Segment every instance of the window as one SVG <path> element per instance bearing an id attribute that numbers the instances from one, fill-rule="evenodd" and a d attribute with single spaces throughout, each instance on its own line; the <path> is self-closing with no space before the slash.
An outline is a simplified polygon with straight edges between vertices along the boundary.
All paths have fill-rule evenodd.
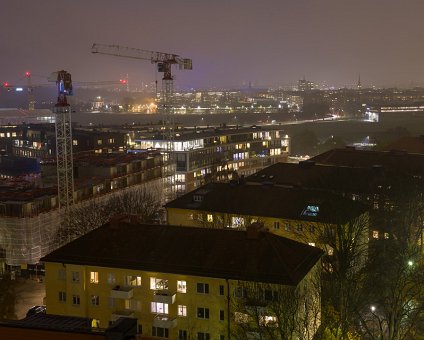
<path id="1" fill-rule="evenodd" d="M 303 230 L 303 226 L 300 224 L 299 225 L 298 223 L 297 228 L 296 230 L 299 232 L 302 232 Z"/>
<path id="2" fill-rule="evenodd" d="M 234 289 L 234 297 L 238 298 L 242 298 L 245 297 L 245 293 L 243 287 L 239 286 Z"/>
<path id="3" fill-rule="evenodd" d="M 60 291 L 59 292 L 59 302 L 66 302 L 66 292 Z"/>
<path id="4" fill-rule="evenodd" d="M 315 205 L 309 205 L 302 211 L 301 215 L 304 216 L 309 216 L 314 217 L 318 216 L 319 212 L 319 206 Z"/>
<path id="5" fill-rule="evenodd" d="M 219 288 L 219 295 L 224 295 L 224 285 L 220 285 Z"/>
<path id="6" fill-rule="evenodd" d="M 384 239 L 389 239 L 389 233 L 385 232 L 384 235 Z"/>
<path id="7" fill-rule="evenodd" d="M 77 272 L 73 271 L 72 274 L 72 282 L 75 282 L 76 283 L 80 281 L 79 274 L 79 272 Z"/>
<path id="8" fill-rule="evenodd" d="M 225 336 L 224 335 L 220 335 L 220 340 L 225 340 Z"/>
<path id="9" fill-rule="evenodd" d="M 94 328 L 99 328 L 100 326 L 100 320 L 96 319 L 92 319 L 91 323 L 91 327 Z"/>
<path id="10" fill-rule="evenodd" d="M 265 326 L 271 324 L 275 324 L 277 322 L 277 318 L 274 316 L 262 316 L 260 319 L 260 325 Z"/>
<path id="11" fill-rule="evenodd" d="M 316 245 L 317 244 L 313 242 L 309 242 L 308 245 L 315 247 Z"/>
<path id="12" fill-rule="evenodd" d="M 212 223 L 213 221 L 213 215 L 211 214 L 207 214 L 207 222 Z"/>
<path id="13" fill-rule="evenodd" d="M 373 238 L 378 239 L 379 237 L 379 231 L 375 230 L 372 232 L 372 234 Z"/>
<path id="14" fill-rule="evenodd" d="M 98 141 L 97 139 L 97 144 L 100 145 L 102 145 L 102 141 L 100 138 Z"/>
<path id="15" fill-rule="evenodd" d="M 285 231 L 291 231 L 291 226 L 287 223 L 285 223 Z"/>
<path id="16" fill-rule="evenodd" d="M 78 140 L 73 140 L 73 145 L 76 146 L 78 145 Z"/>
<path id="17" fill-rule="evenodd" d="M 107 281 L 109 285 L 115 285 L 116 281 L 116 277 L 114 273 L 108 273 L 107 276 Z"/>
<path id="18" fill-rule="evenodd" d="M 279 221 L 274 221 L 274 229 L 279 229 L 280 228 L 280 224 Z"/>
<path id="19" fill-rule="evenodd" d="M 170 337 L 169 336 L 168 330 L 167 328 L 155 327 L 153 325 L 152 330 L 152 336 L 166 338 Z"/>
<path id="20" fill-rule="evenodd" d="M 197 340 L 210 340 L 210 336 L 209 333 L 199 332 L 197 334 Z"/>
<path id="21" fill-rule="evenodd" d="M 110 308 L 114 308 L 115 306 L 115 299 L 111 297 L 109 297 L 108 300 L 108 307 Z"/>
<path id="22" fill-rule="evenodd" d="M 97 284 L 99 283 L 99 276 L 98 272 L 90 272 L 90 283 Z"/>
<path id="23" fill-rule="evenodd" d="M 235 216 L 236 217 L 232 217 L 231 222 L 232 222 L 230 227 L 235 228 L 239 228 L 244 227 L 244 219 L 243 217 L 239 217 Z"/>
<path id="24" fill-rule="evenodd" d="M 311 233 L 315 233 L 315 226 L 309 226 L 309 232 Z"/>
<path id="25" fill-rule="evenodd" d="M 125 309 L 130 310 L 137 311 L 141 310 L 141 301 L 132 299 L 125 299 Z"/>
<path id="26" fill-rule="evenodd" d="M 127 284 L 130 286 L 141 286 L 141 276 L 127 276 Z"/>
<path id="27" fill-rule="evenodd" d="M 164 303 L 156 302 L 151 302 L 151 312 L 153 313 L 166 314 L 170 313 L 168 311 L 168 304 Z"/>
<path id="28" fill-rule="evenodd" d="M 183 317 L 187 316 L 187 306 L 183 305 L 178 305 L 178 316 L 185 316 Z"/>
<path id="29" fill-rule="evenodd" d="M 225 315 L 224 310 L 220 310 L 219 315 L 219 319 L 220 321 L 224 321 L 225 319 Z"/>
<path id="30" fill-rule="evenodd" d="M 187 289 L 186 288 L 186 281 L 177 281 L 177 291 L 181 293 L 186 293 Z"/>
<path id="31" fill-rule="evenodd" d="M 178 333 L 178 340 L 187 340 L 187 331 L 185 330 L 179 330 Z"/>
<path id="32" fill-rule="evenodd" d="M 198 293 L 207 294 L 209 293 L 209 284 L 205 283 L 197 283 L 197 291 Z"/>
<path id="33" fill-rule="evenodd" d="M 278 293 L 277 291 L 269 290 L 265 290 L 264 293 L 264 300 L 269 301 L 276 301 L 278 298 Z"/>
<path id="34" fill-rule="evenodd" d="M 66 272 L 65 268 L 60 268 L 58 271 L 58 280 L 66 280 Z"/>
<path id="35" fill-rule="evenodd" d="M 73 295 L 72 302 L 73 305 L 80 305 L 80 296 L 78 295 Z"/>
<path id="36" fill-rule="evenodd" d="M 99 306 L 99 296 L 97 295 L 91 295 L 91 304 L 94 306 Z"/>
<path id="37" fill-rule="evenodd" d="M 197 310 L 197 317 L 203 319 L 209 319 L 209 310 L 208 308 L 198 307 Z"/>
<path id="38" fill-rule="evenodd" d="M 160 279 L 152 277 L 150 279 L 150 289 L 155 290 L 161 290 L 168 289 L 168 280 Z"/>

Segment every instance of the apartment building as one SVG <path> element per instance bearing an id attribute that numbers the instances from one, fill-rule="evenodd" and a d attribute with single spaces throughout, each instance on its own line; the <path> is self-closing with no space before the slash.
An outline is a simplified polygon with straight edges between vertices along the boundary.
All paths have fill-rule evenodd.
<path id="1" fill-rule="evenodd" d="M 246 232 L 218 229 L 190 228 L 166 225 L 152 225 L 140 224 L 131 217 L 125 219 L 116 219 L 45 256 L 42 260 L 46 265 L 46 304 L 48 313 L 93 318 L 101 328 L 121 317 L 137 318 L 140 336 L 175 339 L 229 339 L 234 334 L 257 337 L 264 331 L 277 332 L 284 324 L 276 321 L 284 317 L 303 321 L 302 326 L 291 333 L 290 339 L 312 339 L 320 321 L 320 294 L 313 289 L 312 280 L 320 266 L 321 251 L 316 248 L 251 227 Z M 279 301 L 281 307 L 290 303 L 287 299 L 280 299 L 282 292 L 289 293 L 292 301 L 297 296 L 297 307 L 289 312 L 276 315 L 271 306 Z M 253 310 L 260 314 L 259 326 L 255 328 L 252 322 Z M 252 293 L 251 287 L 256 287 L 256 295 Z"/>
<path id="2" fill-rule="evenodd" d="M 31 182 L 21 179 L 5 179 L 0 182 L 0 273 L 6 264 L 13 267 L 21 267 L 25 270 L 28 264 L 37 264 L 42 256 L 50 252 L 58 246 L 56 236 L 60 224 L 61 218 L 58 207 L 57 186 L 36 186 Z M 75 179 L 74 204 L 71 209 L 76 209 L 89 203 L 99 204 L 117 195 L 133 190 L 149 187 L 157 191 L 160 195 L 160 186 L 162 174 L 162 155 L 157 152 L 145 152 L 137 155 L 119 154 L 106 154 L 84 153 L 75 158 Z"/>
<path id="3" fill-rule="evenodd" d="M 178 196 L 193 190 L 205 183 L 213 181 L 226 181 L 241 175 L 246 176 L 274 163 L 286 161 L 290 150 L 290 140 L 281 127 L 271 126 L 253 126 L 248 128 L 240 127 L 229 128 L 225 127 L 183 130 L 178 130 L 172 147 L 174 160 L 176 161 L 175 190 Z M 161 134 L 157 134 L 152 137 L 148 137 L 140 139 L 135 139 L 133 147 L 137 149 L 160 149 L 165 150 L 168 142 Z"/>

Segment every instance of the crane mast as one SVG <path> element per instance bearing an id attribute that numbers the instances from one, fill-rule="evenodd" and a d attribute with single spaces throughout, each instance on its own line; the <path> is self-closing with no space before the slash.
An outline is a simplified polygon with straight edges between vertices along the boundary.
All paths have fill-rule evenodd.
<path id="1" fill-rule="evenodd" d="M 101 54 L 136 59 L 148 60 L 152 63 L 157 64 L 157 71 L 163 73 L 162 82 L 162 113 L 165 117 L 164 124 L 164 140 L 166 140 L 166 149 L 164 153 L 164 173 L 163 177 L 165 202 L 174 198 L 176 193 L 175 186 L 175 176 L 176 166 L 174 154 L 175 124 L 173 106 L 173 84 L 172 65 L 178 65 L 180 70 L 192 70 L 192 60 L 188 58 L 183 58 L 176 54 L 151 51 L 135 48 L 116 45 L 107 45 L 94 43 L 90 52 Z"/>
<path id="2" fill-rule="evenodd" d="M 58 94 L 57 102 L 54 107 L 53 111 L 55 115 L 56 148 L 57 164 L 58 201 L 59 205 L 59 209 L 63 209 L 66 214 L 73 203 L 73 194 L 74 190 L 73 177 L 72 137 L 71 114 L 71 108 L 67 100 L 67 95 L 72 95 L 72 83 L 71 74 L 63 70 L 53 73 L 55 77 Z"/>

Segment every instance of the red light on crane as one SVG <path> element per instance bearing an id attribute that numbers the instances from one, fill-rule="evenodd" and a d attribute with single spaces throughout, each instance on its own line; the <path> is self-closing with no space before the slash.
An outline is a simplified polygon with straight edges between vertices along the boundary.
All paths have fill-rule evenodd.
<path id="1" fill-rule="evenodd" d="M 28 79 L 31 75 L 32 74 L 28 71 L 27 72 L 26 70 L 25 75 Z"/>
<path id="2" fill-rule="evenodd" d="M 11 85 L 7 82 L 4 82 L 3 85 L 3 87 L 8 87 Z"/>
<path id="3" fill-rule="evenodd" d="M 123 79 L 120 79 L 120 83 L 123 84 L 127 84 L 127 80 Z"/>

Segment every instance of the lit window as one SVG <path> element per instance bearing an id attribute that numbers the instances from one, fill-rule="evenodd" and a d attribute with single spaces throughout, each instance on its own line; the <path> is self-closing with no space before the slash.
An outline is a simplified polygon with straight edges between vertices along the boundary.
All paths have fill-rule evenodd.
<path id="1" fill-rule="evenodd" d="M 209 284 L 205 283 L 197 283 L 197 293 L 206 294 L 210 293 L 209 292 Z"/>
<path id="2" fill-rule="evenodd" d="M 187 306 L 183 305 L 178 305 L 178 316 L 185 316 L 183 317 L 187 316 Z"/>
<path id="3" fill-rule="evenodd" d="M 94 306 L 99 306 L 99 296 L 97 295 L 91 295 L 91 304 Z"/>
<path id="4" fill-rule="evenodd" d="M 127 276 L 127 284 L 130 286 L 141 286 L 141 276 Z"/>
<path id="5" fill-rule="evenodd" d="M 378 239 L 379 237 L 379 232 L 375 230 L 372 232 L 372 234 L 373 238 Z"/>
<path id="6" fill-rule="evenodd" d="M 315 247 L 317 245 L 313 242 L 309 242 L 308 245 Z"/>
<path id="7" fill-rule="evenodd" d="M 150 279 L 150 289 L 155 290 L 161 290 L 168 289 L 168 280 L 160 279 L 152 277 Z"/>
<path id="8" fill-rule="evenodd" d="M 235 216 L 236 217 L 232 217 L 231 222 L 232 220 L 232 223 L 231 227 L 234 228 L 239 228 L 244 227 L 244 219 L 243 217 L 239 217 Z"/>
<path id="9" fill-rule="evenodd" d="M 99 328 L 100 326 L 100 320 L 96 319 L 92 319 L 91 326 L 93 328 Z"/>
<path id="10" fill-rule="evenodd" d="M 66 292 L 60 291 L 59 294 L 59 302 L 66 302 Z"/>
<path id="11" fill-rule="evenodd" d="M 187 289 L 186 288 L 186 281 L 177 281 L 177 291 L 181 293 L 186 293 Z"/>
<path id="12" fill-rule="evenodd" d="M 188 220 L 194 220 L 194 214 L 193 213 L 189 213 L 188 216 Z"/>
<path id="13" fill-rule="evenodd" d="M 76 283 L 80 281 L 79 274 L 79 272 L 77 272 L 73 271 L 72 274 L 72 282 L 75 282 Z"/>
<path id="14" fill-rule="evenodd" d="M 275 323 L 277 322 L 277 318 L 274 316 L 262 316 L 260 320 L 260 324 L 262 325 L 266 325 Z"/>
<path id="15" fill-rule="evenodd" d="M 207 222 L 208 222 L 212 223 L 213 221 L 213 215 L 211 214 L 207 214 Z"/>
<path id="16" fill-rule="evenodd" d="M 102 141 L 100 138 L 98 141 L 97 139 L 97 144 L 100 145 L 102 145 Z"/>
<path id="17" fill-rule="evenodd" d="M 90 283 L 98 284 L 99 282 L 99 273 L 97 272 L 90 272 Z"/>
<path id="18" fill-rule="evenodd" d="M 285 231 L 291 231 L 291 227 L 289 223 L 285 223 L 285 227 L 284 225 Z"/>
<path id="19" fill-rule="evenodd" d="M 73 140 L 73 145 L 76 146 L 78 145 L 78 140 Z"/>
<path id="20" fill-rule="evenodd" d="M 384 235 L 384 239 L 389 239 L 389 233 L 385 232 Z"/>
<path id="21" fill-rule="evenodd" d="M 318 215 L 319 213 L 319 206 L 313 205 L 308 205 L 302 212 L 301 216 L 309 216 L 314 217 Z"/>
<path id="22" fill-rule="evenodd" d="M 80 305 L 80 296 L 78 295 L 73 295 L 72 300 L 72 304 L 75 305 Z"/>
<path id="23" fill-rule="evenodd" d="M 329 256 L 335 255 L 334 254 L 334 249 L 331 247 L 329 247 L 327 253 Z"/>
<path id="24" fill-rule="evenodd" d="M 164 303 L 156 302 L 151 302 L 151 312 L 154 313 L 164 314 L 168 314 L 168 304 Z"/>

